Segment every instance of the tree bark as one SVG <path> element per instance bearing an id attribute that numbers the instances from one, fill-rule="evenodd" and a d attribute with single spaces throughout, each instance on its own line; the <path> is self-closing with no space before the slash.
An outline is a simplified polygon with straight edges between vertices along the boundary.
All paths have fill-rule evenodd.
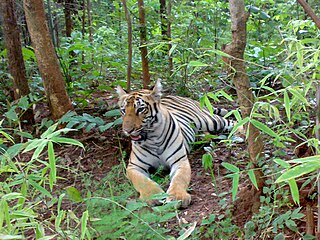
<path id="1" fill-rule="evenodd" d="M 66 37 L 70 38 L 73 28 L 72 12 L 72 4 L 73 6 L 72 0 L 65 0 L 64 5 L 65 24 L 66 33 Z"/>
<path id="2" fill-rule="evenodd" d="M 127 74 L 127 90 L 130 91 L 131 85 L 131 81 L 132 63 L 132 23 L 131 19 L 130 14 L 127 7 L 126 0 L 122 0 L 123 7 L 125 12 L 126 22 L 127 20 L 128 34 L 128 57 Z"/>
<path id="3" fill-rule="evenodd" d="M 320 134 L 319 130 L 320 122 L 320 81 L 319 79 L 316 83 L 316 98 L 317 102 L 316 113 L 316 128 L 317 130 L 315 134 L 317 139 L 320 140 Z M 305 0 L 297 0 L 299 4 L 303 7 L 307 15 L 309 15 L 316 25 L 319 30 L 320 28 L 320 18 L 316 15 L 312 9 Z M 318 200 L 317 198 L 318 204 L 318 209 L 317 213 L 318 213 L 317 227 L 317 231 L 315 232 L 316 238 L 316 239 L 320 239 L 320 193 L 320 179 L 317 180 Z M 311 229 L 315 227 L 311 225 L 311 223 L 308 224 L 308 220 L 307 223 L 307 227 L 309 227 L 308 231 L 314 231 L 314 229 L 310 230 Z M 318 176 L 320 173 L 320 169 L 318 169 Z M 313 213 L 308 213 L 312 214 L 313 217 Z M 316 153 L 319 154 L 319 153 L 320 152 Z"/>
<path id="4" fill-rule="evenodd" d="M 142 0 L 138 0 L 139 15 L 140 33 L 140 47 L 142 63 L 143 81 L 143 86 L 144 88 L 148 88 L 148 86 L 150 83 L 150 76 L 148 60 L 147 56 L 148 54 L 147 45 L 146 47 L 147 41 L 147 31 L 145 18 L 145 14 L 144 1 Z"/>
<path id="5" fill-rule="evenodd" d="M 89 41 L 92 45 L 93 44 L 93 40 L 92 25 L 91 9 L 91 4 L 90 0 L 87 0 L 87 4 L 86 8 L 87 6 L 88 20 L 88 27 L 89 37 Z"/>
<path id="6" fill-rule="evenodd" d="M 3 29 L 5 42 L 7 50 L 7 54 L 10 72 L 13 79 L 13 87 L 14 99 L 16 100 L 20 98 L 29 94 L 30 92 L 26 75 L 26 71 L 22 53 L 19 28 L 17 24 L 15 13 L 15 1 L 11 0 L 2 0 L 0 3 L 0 12 L 3 17 Z M 34 120 L 33 110 L 29 109 L 22 115 L 21 119 L 26 121 L 33 124 Z"/>
<path id="7" fill-rule="evenodd" d="M 310 17 L 319 29 L 320 29 L 320 18 L 315 14 L 313 10 L 308 4 L 305 0 L 297 0 L 297 2 L 301 5 L 308 16 L 310 16 Z"/>
<path id="8" fill-rule="evenodd" d="M 224 60 L 227 64 L 229 66 L 228 71 L 233 80 L 237 93 L 242 115 L 244 118 L 250 116 L 254 101 L 254 97 L 252 93 L 248 76 L 247 77 L 244 61 L 244 53 L 246 45 L 246 23 L 248 16 L 245 10 L 244 0 L 229 0 L 231 20 L 232 42 L 222 48 L 224 52 L 234 57 L 235 58 L 224 58 Z M 257 160 L 263 151 L 263 143 L 258 129 L 251 124 L 248 124 L 249 135 L 248 136 L 248 148 L 250 159 L 254 166 L 257 166 Z M 264 186 L 264 182 L 262 178 L 263 174 L 261 171 L 256 170 L 255 172 L 259 190 L 258 192 L 253 186 L 254 196 L 252 210 L 254 212 L 258 212 L 260 200 L 259 199 L 262 187 Z"/>
<path id="9" fill-rule="evenodd" d="M 66 91 L 65 84 L 59 65 L 52 41 L 50 37 L 45 15 L 43 0 L 24 0 L 24 7 L 27 23 L 37 60 L 40 73 L 43 80 L 45 90 L 50 110 L 53 118 L 57 119 L 63 116 L 68 111 L 73 109 L 70 99 Z"/>
<path id="10" fill-rule="evenodd" d="M 171 39 L 171 0 L 168 0 L 168 11 L 167 9 L 168 17 L 168 27 L 167 31 L 169 44 L 168 45 L 168 50 L 169 48 L 168 55 L 168 61 L 169 69 L 170 77 L 173 73 L 173 59 L 170 53 L 170 49 L 172 48 L 172 44 L 170 43 Z"/>

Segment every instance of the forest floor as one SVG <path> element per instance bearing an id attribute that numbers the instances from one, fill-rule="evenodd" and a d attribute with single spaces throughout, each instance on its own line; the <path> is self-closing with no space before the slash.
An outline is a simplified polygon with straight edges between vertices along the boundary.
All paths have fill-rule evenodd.
<path id="1" fill-rule="evenodd" d="M 188 208 L 180 210 L 176 217 L 169 220 L 165 226 L 167 229 L 171 229 L 170 236 L 178 237 L 181 234 L 176 230 L 177 226 L 196 223 L 199 227 L 203 219 L 207 219 L 210 215 L 215 214 L 219 217 L 219 221 L 225 217 L 232 215 L 232 223 L 243 229 L 247 221 L 251 219 L 252 214 L 248 207 L 252 199 L 250 194 L 251 184 L 248 179 L 248 176 L 241 174 L 239 188 L 242 193 L 242 203 L 249 203 L 242 205 L 239 203 L 234 204 L 231 199 L 232 178 L 225 177 L 229 172 L 221 166 L 222 161 L 237 165 L 241 169 L 245 169 L 248 161 L 248 156 L 245 143 L 236 143 L 229 145 L 222 143 L 217 143 L 214 150 L 214 163 L 212 168 L 212 172 L 204 169 L 202 162 L 202 156 L 205 152 L 202 147 L 196 147 L 189 156 L 192 169 L 192 175 L 190 187 L 190 193 L 192 196 L 192 203 Z M 94 130 L 87 132 L 81 130 L 68 135 L 68 136 L 78 140 L 85 146 L 85 150 L 78 147 L 61 147 L 56 150 L 56 155 L 62 159 L 60 164 L 65 167 L 58 173 L 62 180 L 58 182 L 56 191 L 60 191 L 69 186 L 75 186 L 79 190 L 88 188 L 88 183 L 81 177 L 85 175 L 90 175 L 90 181 L 101 182 L 110 172 L 116 165 L 123 165 L 122 157 L 124 152 L 130 153 L 130 142 L 121 132 L 121 127 L 117 126 L 102 133 Z M 89 101 L 91 101 L 90 106 L 81 110 L 77 110 L 77 114 L 87 113 L 91 115 L 101 117 L 106 110 L 109 110 L 116 106 L 116 98 L 111 98 L 109 93 L 96 93 Z M 293 239 L 298 239 L 301 237 L 298 233 L 290 232 L 286 237 Z M 305 220 L 298 222 L 299 232 L 305 231 Z M 127 181 L 125 175 L 121 173 L 121 177 L 116 180 L 117 181 Z M 105 102 L 105 106 L 102 108 L 97 107 L 98 102 Z M 138 195 L 136 193 L 127 200 L 136 199 Z M 65 203 L 64 208 L 69 209 L 71 203 Z M 95 192 L 95 186 L 89 186 L 91 192 Z M 287 155 L 293 155 L 293 152 L 289 150 Z M 124 157 L 125 163 L 128 161 L 128 157 Z M 74 171 L 68 171 L 68 169 L 74 169 Z M 211 177 L 213 172 L 215 178 Z M 120 193 L 114 192 L 115 195 Z"/>

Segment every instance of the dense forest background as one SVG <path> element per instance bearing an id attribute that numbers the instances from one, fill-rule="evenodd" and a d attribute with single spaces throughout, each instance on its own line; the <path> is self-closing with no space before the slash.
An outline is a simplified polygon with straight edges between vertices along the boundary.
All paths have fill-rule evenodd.
<path id="1" fill-rule="evenodd" d="M 139 0 L 106 1 L 94 0 L 1 0 L 0 5 L 0 192 L 0 239 L 250 239 L 319 239 L 319 171 L 320 167 L 318 126 L 320 90 L 320 37 L 320 5 L 318 0 L 279 0 L 231 1 Z M 190 192 L 194 199 L 189 209 L 176 209 L 175 201 L 155 208 L 137 200 L 137 195 L 125 176 L 125 167 L 131 143 L 121 133 L 121 120 L 114 88 L 119 85 L 130 90 L 151 87 L 158 78 L 164 86 L 164 93 L 190 97 L 197 100 L 210 110 L 213 105 L 229 109 L 233 118 L 246 127 L 245 136 L 207 136 L 195 144 L 191 158 L 193 171 Z M 167 185 L 170 180 L 158 171 L 153 177 L 162 185 Z M 245 13 L 239 17 L 243 6 Z"/>

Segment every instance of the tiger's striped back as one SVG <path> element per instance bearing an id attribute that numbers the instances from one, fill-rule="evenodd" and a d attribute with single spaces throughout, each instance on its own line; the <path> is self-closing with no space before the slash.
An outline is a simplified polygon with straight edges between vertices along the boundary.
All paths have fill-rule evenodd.
<path id="1" fill-rule="evenodd" d="M 233 126 L 233 122 L 222 117 L 229 112 L 225 109 L 217 108 L 213 108 L 214 112 L 213 116 L 206 108 L 201 108 L 199 103 L 189 98 L 182 97 L 176 96 L 166 96 L 161 99 L 161 104 L 164 105 L 173 116 L 178 121 L 186 142 L 187 149 L 189 149 L 189 145 L 194 141 L 195 135 L 198 131 L 204 132 L 208 132 L 212 134 L 216 134 L 230 130 Z"/>

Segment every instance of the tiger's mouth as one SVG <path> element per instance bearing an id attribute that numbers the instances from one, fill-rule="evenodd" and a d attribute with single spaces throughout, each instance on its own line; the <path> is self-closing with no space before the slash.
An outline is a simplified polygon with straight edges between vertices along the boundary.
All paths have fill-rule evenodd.
<path id="1" fill-rule="evenodd" d="M 135 142 L 146 140 L 147 136 L 146 132 L 141 132 L 137 135 L 130 135 L 130 137 L 132 141 L 137 141 Z"/>

